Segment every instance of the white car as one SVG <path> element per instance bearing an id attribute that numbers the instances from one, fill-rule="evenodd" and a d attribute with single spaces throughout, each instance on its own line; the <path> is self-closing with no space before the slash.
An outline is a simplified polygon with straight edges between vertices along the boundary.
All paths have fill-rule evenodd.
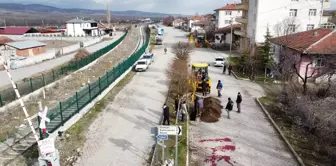
<path id="1" fill-rule="evenodd" d="M 215 59 L 214 66 L 219 67 L 223 67 L 225 62 L 225 58 L 223 57 L 216 57 Z"/>
<path id="2" fill-rule="evenodd" d="M 145 53 L 142 57 L 141 59 L 147 60 L 148 64 L 150 65 L 153 61 L 153 53 Z"/>
<path id="3" fill-rule="evenodd" d="M 147 70 L 149 65 L 147 60 L 143 59 L 140 59 L 137 63 L 135 67 L 135 71 L 146 71 Z"/>

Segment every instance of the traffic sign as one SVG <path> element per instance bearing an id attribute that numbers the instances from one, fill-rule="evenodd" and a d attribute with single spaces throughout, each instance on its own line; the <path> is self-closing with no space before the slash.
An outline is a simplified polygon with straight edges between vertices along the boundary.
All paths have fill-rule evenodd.
<path id="1" fill-rule="evenodd" d="M 38 141 L 38 145 L 40 149 L 41 154 L 46 155 L 46 154 L 55 152 L 56 148 L 55 150 L 54 139 L 52 138 L 48 138 Z"/>
<path id="2" fill-rule="evenodd" d="M 158 127 L 158 135 L 182 135 L 182 126 L 174 126 L 176 125 L 168 126 L 162 125 Z"/>
<path id="3" fill-rule="evenodd" d="M 168 140 L 168 135 L 157 135 L 156 137 L 158 141 L 161 140 Z"/>

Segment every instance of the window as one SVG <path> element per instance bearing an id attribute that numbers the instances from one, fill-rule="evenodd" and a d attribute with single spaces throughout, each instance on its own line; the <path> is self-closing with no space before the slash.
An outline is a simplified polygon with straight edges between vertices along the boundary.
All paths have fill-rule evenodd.
<path id="1" fill-rule="evenodd" d="M 314 29 L 314 24 L 307 24 L 307 30 L 311 30 Z"/>
<path id="2" fill-rule="evenodd" d="M 313 63 L 314 67 L 324 67 L 326 63 L 326 59 L 321 57 L 316 57 L 315 59 L 314 57 Z"/>
<path id="3" fill-rule="evenodd" d="M 315 9 L 309 9 L 309 14 L 307 15 L 312 16 L 316 16 L 317 10 Z"/>
<path id="4" fill-rule="evenodd" d="M 225 15 L 231 15 L 233 13 L 230 11 L 225 11 Z"/>
<path id="5" fill-rule="evenodd" d="M 298 16 L 297 15 L 297 9 L 290 9 L 290 11 L 289 16 L 294 17 Z"/>
<path id="6" fill-rule="evenodd" d="M 225 24 L 230 24 L 230 20 L 225 20 Z"/>
<path id="7" fill-rule="evenodd" d="M 288 31 L 291 33 L 295 32 L 296 28 L 295 24 L 289 24 L 288 27 Z"/>

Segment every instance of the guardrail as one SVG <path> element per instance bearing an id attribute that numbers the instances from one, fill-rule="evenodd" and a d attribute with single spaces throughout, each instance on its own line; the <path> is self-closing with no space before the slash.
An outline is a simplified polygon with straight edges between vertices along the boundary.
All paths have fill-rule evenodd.
<path id="1" fill-rule="evenodd" d="M 56 69 L 52 69 L 52 70 L 46 73 L 42 73 L 40 76 L 28 78 L 23 79 L 21 82 L 16 85 L 21 95 L 25 95 L 33 92 L 38 89 L 43 87 L 69 74 L 70 72 L 75 71 L 85 66 L 94 61 L 111 50 L 115 47 L 124 39 L 127 34 L 127 31 L 123 36 L 113 43 L 105 47 L 78 61 L 72 62 L 66 65 L 67 66 L 62 66 Z M 0 92 L 0 107 L 1 107 L 11 102 L 16 100 L 16 96 L 14 91 L 12 88 L 8 88 L 1 91 Z"/>

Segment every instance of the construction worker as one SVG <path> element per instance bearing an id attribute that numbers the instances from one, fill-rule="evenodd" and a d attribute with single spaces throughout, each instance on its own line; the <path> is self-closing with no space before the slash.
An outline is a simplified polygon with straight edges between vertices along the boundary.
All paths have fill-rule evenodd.
<path id="1" fill-rule="evenodd" d="M 226 109 L 228 115 L 227 118 L 230 119 L 230 112 L 232 111 L 233 107 L 233 102 L 229 96 L 228 101 L 228 102 L 225 109 Z"/>
<path id="2" fill-rule="evenodd" d="M 203 79 L 202 84 L 202 92 L 203 96 L 206 96 L 207 92 L 208 85 L 207 84 L 206 79 Z"/>

